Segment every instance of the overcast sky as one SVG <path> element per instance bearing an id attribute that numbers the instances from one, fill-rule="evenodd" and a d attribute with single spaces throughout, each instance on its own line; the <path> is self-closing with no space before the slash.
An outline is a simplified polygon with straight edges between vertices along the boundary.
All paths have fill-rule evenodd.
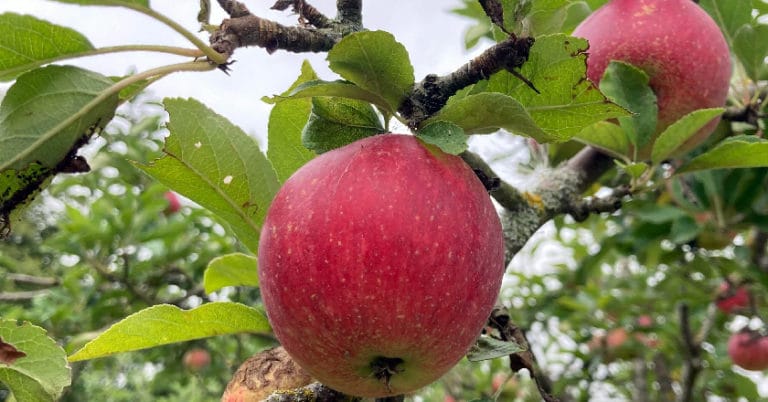
<path id="1" fill-rule="evenodd" d="M 297 76 L 302 60 L 307 58 L 324 79 L 337 79 L 326 67 L 325 54 L 296 54 L 280 51 L 270 55 L 260 48 L 243 48 L 237 50 L 234 57 L 236 61 L 229 76 L 217 70 L 204 73 L 180 73 L 164 78 L 151 86 L 150 91 L 158 97 L 194 97 L 229 119 L 249 133 L 262 138 L 266 132 L 269 106 L 260 101 L 261 96 L 276 94 L 286 89 Z M 429 73 L 445 73 L 463 64 L 470 57 L 463 47 L 463 36 L 470 23 L 467 19 L 452 15 L 448 10 L 461 4 L 460 0 L 444 1 L 364 1 L 364 21 L 366 28 L 388 30 L 409 50 L 417 81 Z M 192 47 L 186 40 L 166 26 L 134 11 L 115 7 L 87 7 L 42 0 L 0 0 L 0 11 L 30 14 L 57 24 L 73 28 L 84 34 L 96 47 L 131 44 L 159 44 Z M 148 53 L 121 53 L 116 55 L 100 56 L 66 62 L 86 67 L 106 75 L 123 75 L 130 71 L 140 71 L 160 65 L 181 62 L 184 58 Z M 199 26 L 196 20 L 198 0 L 151 0 L 152 7 L 180 23 L 195 33 Z M 290 13 L 268 10 L 275 1 L 252 0 L 244 2 L 254 14 L 288 24 L 296 24 L 296 16 Z M 329 16 L 335 16 L 335 0 L 312 0 L 311 3 Z M 211 23 L 217 23 L 226 17 L 215 2 Z M 207 34 L 201 32 L 199 36 L 207 41 Z"/>

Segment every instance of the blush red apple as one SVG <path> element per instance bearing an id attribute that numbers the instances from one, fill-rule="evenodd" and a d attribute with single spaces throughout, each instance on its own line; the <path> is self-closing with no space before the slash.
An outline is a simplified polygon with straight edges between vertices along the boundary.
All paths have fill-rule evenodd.
<path id="1" fill-rule="evenodd" d="M 724 313 L 729 314 L 749 308 L 750 304 L 750 294 L 745 285 L 733 286 L 727 282 L 722 282 L 718 289 L 718 295 L 715 303 L 719 310 Z"/>
<path id="2" fill-rule="evenodd" d="M 573 36 L 586 38 L 589 42 L 587 75 L 592 82 L 599 83 L 608 64 L 613 60 L 627 62 L 645 71 L 650 78 L 649 85 L 656 94 L 658 102 L 658 117 L 656 135 L 684 115 L 701 108 L 722 107 L 725 103 L 731 75 L 731 62 L 728 45 L 717 25 L 705 11 L 691 0 L 612 0 L 588 17 L 573 31 Z M 679 152 L 691 149 L 708 137 L 717 123 L 718 118 L 703 128 L 683 145 Z M 647 146 L 638 154 L 642 158 L 649 157 L 651 147 Z"/>
<path id="3" fill-rule="evenodd" d="M 728 342 L 728 353 L 731 359 L 734 364 L 747 370 L 752 370 L 759 371 L 768 369 L 768 338 L 755 331 L 746 330 L 735 333 L 731 336 Z"/>
<path id="4" fill-rule="evenodd" d="M 326 386 L 354 396 L 373 397 L 402 394 L 416 390 L 438 379 L 461 359 L 479 335 L 497 298 L 504 269 L 502 230 L 496 211 L 482 183 L 463 161 L 409 135 L 384 134 L 363 139 L 315 158 L 288 179 L 275 197 L 264 222 L 259 245 L 259 278 L 265 308 L 278 340 L 295 361 Z"/>

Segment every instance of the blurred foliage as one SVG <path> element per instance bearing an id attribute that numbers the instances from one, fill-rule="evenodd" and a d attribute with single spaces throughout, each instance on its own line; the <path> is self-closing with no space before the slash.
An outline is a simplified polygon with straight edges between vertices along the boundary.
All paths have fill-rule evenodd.
<path id="1" fill-rule="evenodd" d="M 111 324 L 150 305 L 169 303 L 185 308 L 195 307 L 214 298 L 203 291 L 203 273 L 210 260 L 224 254 L 244 250 L 211 213 L 186 201 L 178 212 L 170 212 L 165 194 L 169 190 L 135 168 L 131 161 L 146 163 L 159 156 L 166 130 L 162 127 L 162 108 L 144 99 L 120 109 L 120 115 L 88 148 L 91 173 L 60 177 L 32 206 L 25 219 L 14 225 L 11 237 L 0 244 L 0 296 L 16 296 L 16 300 L 0 303 L 0 317 L 31 321 L 46 328 L 49 335 L 60 342 L 70 354 Z M 137 353 L 73 364 L 73 386 L 63 396 L 62 401 L 208 401 L 218 399 L 233 370 L 250 355 L 270 344 L 272 340 L 241 336 L 230 336 L 156 348 Z M 195 373 L 182 365 L 184 351 L 200 346 L 211 353 L 211 365 Z M 259 300 L 258 289 L 225 289 L 215 294 L 215 300 L 227 299 L 253 305 Z"/>

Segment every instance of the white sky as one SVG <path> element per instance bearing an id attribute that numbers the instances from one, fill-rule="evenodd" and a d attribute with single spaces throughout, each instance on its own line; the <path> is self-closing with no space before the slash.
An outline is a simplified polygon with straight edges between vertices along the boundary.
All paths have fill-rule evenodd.
<path id="1" fill-rule="evenodd" d="M 165 78 L 152 85 L 148 90 L 158 97 L 194 97 L 261 140 L 266 134 L 269 106 L 260 101 L 261 96 L 279 93 L 286 89 L 297 77 L 302 60 L 308 59 L 323 79 L 338 78 L 326 68 L 325 54 L 297 54 L 279 51 L 271 55 L 259 47 L 239 48 L 234 55 L 235 62 L 229 76 L 218 70 L 204 73 L 178 73 Z M 387 1 L 364 1 L 364 22 L 367 29 L 382 29 L 391 32 L 409 50 L 417 81 L 429 73 L 445 74 L 466 62 L 470 57 L 463 47 L 463 35 L 470 24 L 470 20 L 448 13 L 449 9 L 460 5 L 460 0 L 442 1 L 404 1 L 393 2 Z M 161 23 L 134 11 L 115 7 L 87 7 L 42 0 L 0 0 L 0 13 L 9 11 L 24 14 L 30 14 L 57 24 L 76 29 L 90 39 L 96 47 L 131 44 L 158 44 L 192 47 L 185 39 Z M 140 71 L 162 65 L 185 61 L 183 58 L 152 53 L 122 53 L 114 55 L 98 56 L 65 62 L 94 70 L 106 75 L 123 75 L 131 71 Z M 200 26 L 196 20 L 198 0 L 151 0 L 152 7 L 185 26 L 189 31 L 196 32 Z M 269 10 L 274 1 L 266 0 L 244 2 L 254 14 L 290 25 L 296 24 L 296 16 L 288 12 Z M 335 16 L 335 0 L 312 0 L 312 4 L 329 16 Z M 215 1 L 211 23 L 218 23 L 226 16 Z M 207 42 L 207 33 L 198 34 Z"/>

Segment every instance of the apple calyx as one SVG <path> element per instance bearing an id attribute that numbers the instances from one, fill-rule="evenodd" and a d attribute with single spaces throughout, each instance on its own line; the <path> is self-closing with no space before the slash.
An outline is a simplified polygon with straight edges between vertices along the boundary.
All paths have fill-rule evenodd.
<path id="1" fill-rule="evenodd" d="M 371 363 L 371 368 L 374 377 L 383 383 L 386 387 L 388 392 L 392 393 L 390 383 L 393 376 L 404 371 L 402 367 L 404 360 L 400 358 L 393 358 L 381 356 L 377 356 Z"/>

